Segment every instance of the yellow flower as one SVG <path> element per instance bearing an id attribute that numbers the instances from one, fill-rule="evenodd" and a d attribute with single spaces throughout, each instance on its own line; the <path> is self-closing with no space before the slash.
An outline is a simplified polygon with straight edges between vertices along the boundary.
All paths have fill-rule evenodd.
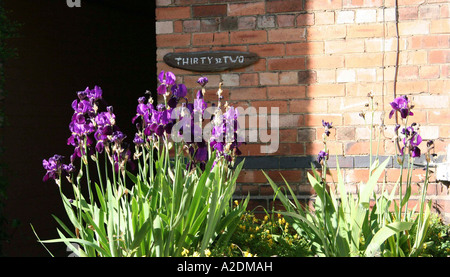
<path id="1" fill-rule="evenodd" d="M 207 249 L 203 252 L 205 252 L 205 256 L 208 257 L 211 255 L 211 251 L 208 249 Z"/>
<path id="2" fill-rule="evenodd" d="M 182 256 L 187 257 L 189 254 L 189 250 L 183 247 L 183 251 L 181 253 Z"/>
<path id="3" fill-rule="evenodd" d="M 237 207 L 239 204 L 238 200 L 235 200 L 234 203 Z"/>
<path id="4" fill-rule="evenodd" d="M 264 222 L 267 222 L 269 218 L 267 214 L 264 218 Z"/>
<path id="5" fill-rule="evenodd" d="M 253 257 L 253 255 L 249 252 L 247 251 L 243 251 L 243 257 Z"/>
<path id="6" fill-rule="evenodd" d="M 193 253 L 193 257 L 200 257 L 200 253 L 196 251 Z"/>

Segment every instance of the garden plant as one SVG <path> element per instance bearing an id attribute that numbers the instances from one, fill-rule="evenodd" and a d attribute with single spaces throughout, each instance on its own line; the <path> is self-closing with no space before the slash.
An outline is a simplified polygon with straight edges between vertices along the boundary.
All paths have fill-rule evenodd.
<path id="1" fill-rule="evenodd" d="M 413 115 L 411 102 L 405 95 L 394 99 L 389 117 L 400 116 L 403 126 L 395 126 L 397 151 L 393 162 L 398 162 L 402 173 L 390 192 L 384 182 L 377 194 L 378 182 L 390 159 L 382 160 L 370 150 L 369 178 L 365 184 L 361 182 L 357 195 L 348 192 L 336 157 L 338 179 L 334 190 L 328 186 L 327 174 L 329 153 L 327 139 L 333 126 L 331 122 L 322 121 L 324 129 L 323 138 L 324 148 L 318 155 L 319 170 L 312 164 L 312 173 L 306 175 L 316 195 L 312 208 L 300 202 L 286 181 L 287 192 L 265 175 L 285 210 L 267 212 L 262 220 L 246 209 L 250 197 L 233 201 L 236 182 L 245 161 L 236 164 L 235 159 L 240 153 L 239 148 L 242 143 L 238 134 L 239 125 L 237 109 L 223 102 L 221 84 L 217 92 L 218 104 L 208 107 L 204 97 L 207 78 L 198 78 L 199 89 L 192 104 L 187 99 L 188 90 L 184 84 L 177 84 L 174 73 L 162 71 L 159 75 L 158 93 L 164 102 L 155 106 L 152 98 L 144 96 L 137 100 L 136 114 L 131 120 L 137 127 L 132 143 L 128 143 L 125 136 L 116 124 L 113 108 L 107 105 L 100 87 L 80 91 L 71 106 L 74 111 L 69 127 L 71 134 L 66 143 L 75 149 L 68 162 L 58 154 L 43 161 L 44 181 L 54 180 L 58 187 L 69 224 L 54 216 L 60 226 L 57 230 L 60 238 L 41 240 L 32 225 L 33 230 L 44 247 L 50 243 L 64 243 L 77 256 L 102 257 L 168 257 L 225 256 L 230 257 L 297 256 L 447 256 L 449 251 L 448 230 L 430 211 L 430 204 L 425 198 L 429 180 L 429 165 L 433 155 L 433 141 L 427 141 L 425 177 L 418 206 L 409 210 L 408 202 L 411 195 L 413 161 L 422 154 L 418 146 L 422 143 L 417 123 L 407 124 Z M 376 103 L 370 93 L 369 104 L 372 121 L 369 125 L 372 140 L 374 128 L 373 120 Z M 203 122 L 209 119 L 210 126 L 203 131 Z"/>
<path id="2" fill-rule="evenodd" d="M 200 86 L 193 103 L 188 102 L 186 85 L 177 83 L 174 73 L 162 71 L 159 75 L 160 84 L 156 91 L 165 101 L 155 106 L 151 98 L 139 97 L 135 115 L 132 121 L 138 128 L 132 144 L 126 143 L 126 137 L 115 123 L 115 115 L 111 106 L 105 106 L 101 88 L 97 86 L 77 93 L 78 97 L 72 104 L 74 112 L 69 127 L 71 134 L 66 143 L 74 147 L 74 153 L 70 158 L 70 163 L 65 164 L 63 156 L 55 155 L 42 163 L 46 171 L 43 181 L 54 180 L 59 188 L 63 205 L 72 226 L 68 226 L 60 219 L 55 217 L 61 228 L 57 230 L 60 238 L 41 241 L 44 246 L 49 243 L 64 243 L 78 256 L 102 257 L 119 256 L 140 256 L 155 257 L 180 256 L 185 249 L 194 249 L 202 256 L 207 255 L 212 243 L 227 243 L 247 207 L 248 198 L 242 201 L 240 205 L 231 205 L 236 182 L 244 161 L 235 165 L 235 158 L 239 153 L 240 144 L 236 139 L 237 115 L 233 107 L 221 103 L 222 98 L 220 87 L 218 93 L 218 105 L 208 110 L 204 95 L 208 78 L 200 78 L 198 82 Z M 211 118 L 211 132 L 209 138 L 196 132 L 204 118 Z M 97 171 L 96 180 L 90 174 L 93 168 Z M 63 191 L 68 186 L 71 196 Z"/>
<path id="3" fill-rule="evenodd" d="M 389 193 L 383 181 L 380 194 L 375 193 L 377 183 L 390 160 L 380 161 L 378 154 L 372 158 L 372 149 L 370 149 L 370 160 L 369 177 L 366 183 L 360 183 L 358 192 L 356 196 L 348 192 L 336 157 L 338 178 L 335 191 L 327 186 L 327 161 L 330 154 L 327 148 L 327 141 L 332 123 L 323 121 L 324 132 L 323 137 L 324 149 L 318 153 L 318 161 L 322 170 L 317 170 L 312 163 L 312 174 L 307 174 L 308 180 L 317 195 L 312 207 L 300 203 L 287 182 L 285 182 L 290 193 L 285 193 L 264 173 L 286 210 L 278 212 L 284 215 L 286 219 L 301 236 L 307 238 L 315 255 L 331 257 L 338 256 L 386 256 L 390 257 L 419 256 L 423 253 L 428 230 L 431 222 L 430 202 L 425 199 L 429 180 L 429 165 L 433 155 L 433 141 L 427 141 L 426 165 L 425 170 L 426 174 L 421 193 L 420 204 L 412 209 L 408 209 L 408 202 L 411 195 L 413 161 L 421 155 L 419 146 L 423 141 L 418 131 L 418 123 L 407 124 L 413 114 L 412 110 L 413 106 L 407 96 L 400 96 L 390 103 L 392 107 L 389 117 L 396 115 L 400 116 L 403 126 L 395 125 L 395 131 L 397 135 L 394 139 L 398 147 L 394 161 L 399 163 L 401 170 L 400 176 L 393 189 Z M 372 146 L 372 133 L 374 129 L 373 118 L 375 105 L 372 94 L 369 94 L 372 119 L 369 125 L 371 136 L 370 146 Z M 403 169 L 406 164 L 406 177 Z M 396 193 L 399 198 L 397 202 L 395 198 Z M 403 193 L 404 184 L 406 188 Z"/>

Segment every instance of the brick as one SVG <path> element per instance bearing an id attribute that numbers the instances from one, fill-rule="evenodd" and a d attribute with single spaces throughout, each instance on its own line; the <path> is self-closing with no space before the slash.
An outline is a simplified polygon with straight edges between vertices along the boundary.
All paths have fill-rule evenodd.
<path id="1" fill-rule="evenodd" d="M 280 0 L 278 1 L 266 1 L 266 7 L 267 13 L 273 13 L 292 12 L 296 12 L 301 11 L 303 10 L 302 1 L 296 0 Z"/>
<path id="2" fill-rule="evenodd" d="M 433 34 L 446 34 L 450 33 L 450 19 L 445 19 L 433 20 L 431 21 L 430 32 Z"/>
<path id="3" fill-rule="evenodd" d="M 333 25 L 327 26 L 329 25 L 323 26 L 312 26 L 308 28 L 307 33 L 307 39 L 310 41 L 321 40 L 319 41 L 326 40 L 337 39 L 346 37 L 346 26 L 344 25 Z"/>
<path id="4" fill-rule="evenodd" d="M 229 86 L 234 87 L 239 86 L 239 76 L 238 74 L 234 74 L 230 73 L 232 74 L 222 74 L 221 76 L 223 83 L 224 86 Z"/>
<path id="5" fill-rule="evenodd" d="M 305 32 L 306 32 L 304 28 L 296 28 L 294 29 L 281 29 L 269 30 L 268 33 L 268 38 L 270 42 L 281 42 L 300 41 L 304 41 L 305 39 Z"/>
<path id="6" fill-rule="evenodd" d="M 209 17 L 226 16 L 227 14 L 227 5 L 204 5 L 200 6 L 193 6 L 192 9 L 193 16 L 194 18 L 199 17 Z"/>
<path id="7" fill-rule="evenodd" d="M 448 36 L 436 35 L 426 35 L 424 36 L 415 36 L 411 38 L 411 48 L 414 49 L 421 49 L 440 48 L 449 48 L 449 41 Z"/>
<path id="8" fill-rule="evenodd" d="M 256 17 L 246 16 L 248 17 L 238 17 L 238 29 L 242 30 L 243 29 L 252 29 L 256 28 Z"/>
<path id="9" fill-rule="evenodd" d="M 439 5 L 426 5 L 424 6 L 420 6 L 419 9 L 419 18 L 422 19 L 438 19 L 440 16 L 440 9 Z"/>
<path id="10" fill-rule="evenodd" d="M 270 109 L 270 107 L 278 107 L 279 109 L 279 113 L 287 113 L 288 109 L 288 103 L 289 102 L 280 100 L 278 101 L 271 100 L 269 101 L 251 101 L 251 106 L 254 107 L 259 110 L 260 107 L 266 107 L 269 111 Z M 280 140 L 283 141 L 285 140 Z"/>
<path id="11" fill-rule="evenodd" d="M 313 84 L 317 82 L 317 75 L 315 71 L 307 70 L 303 70 L 305 71 L 299 71 L 298 74 L 298 83 L 301 84 Z"/>
<path id="12" fill-rule="evenodd" d="M 285 115 L 280 115 L 279 118 L 279 127 L 282 128 L 289 128 L 296 127 L 300 126 L 301 122 L 303 122 L 303 116 L 301 115 L 291 114 L 287 114 Z"/>
<path id="13" fill-rule="evenodd" d="M 278 73 L 266 72 L 260 72 L 259 75 L 260 85 L 277 85 L 278 83 Z"/>
<path id="14" fill-rule="evenodd" d="M 379 37 L 383 37 L 384 33 L 383 24 L 376 23 L 374 24 L 349 25 L 347 27 L 347 38 L 368 38 Z"/>
<path id="15" fill-rule="evenodd" d="M 316 81 L 319 83 L 335 83 L 336 81 L 336 70 L 334 69 L 326 69 L 324 70 L 315 70 L 316 74 Z"/>
<path id="16" fill-rule="evenodd" d="M 174 33 L 182 33 L 183 31 L 183 21 L 181 20 L 175 20 L 174 22 L 173 20 L 173 25 Z"/>
<path id="17" fill-rule="evenodd" d="M 419 70 L 418 66 L 400 66 L 398 72 L 398 79 L 400 80 L 417 79 L 419 74 Z"/>
<path id="18" fill-rule="evenodd" d="M 302 99 L 298 100 L 293 100 L 289 101 L 289 112 L 292 113 L 320 113 L 327 112 L 327 99 Z"/>
<path id="19" fill-rule="evenodd" d="M 428 62 L 431 64 L 444 63 L 449 63 L 450 61 L 450 50 L 434 50 L 429 52 Z"/>
<path id="20" fill-rule="evenodd" d="M 233 88 L 231 91 L 231 95 L 230 99 L 233 100 L 237 100 L 266 99 L 266 88 L 262 87 L 264 88 Z"/>
<path id="21" fill-rule="evenodd" d="M 233 4 L 229 4 L 228 9 L 228 16 L 238 16 L 255 15 L 264 14 L 265 12 L 265 3 L 263 2 L 258 2 L 254 3 L 245 3 Z"/>
<path id="22" fill-rule="evenodd" d="M 201 21 L 199 20 L 187 20 L 183 22 L 183 31 L 186 32 L 190 33 L 193 32 L 199 32 L 201 29 Z"/>
<path id="23" fill-rule="evenodd" d="M 315 25 L 330 25 L 334 24 L 335 20 L 335 13 L 332 11 L 327 11 L 323 12 L 315 12 Z"/>
<path id="24" fill-rule="evenodd" d="M 425 0 L 398 0 L 398 6 L 402 6 L 417 5 L 421 4 L 425 2 Z"/>
<path id="25" fill-rule="evenodd" d="M 173 33 L 174 29 L 173 28 L 173 22 L 171 21 L 159 21 L 155 23 L 156 25 L 156 34 L 168 34 Z"/>
<path id="26" fill-rule="evenodd" d="M 341 96 L 345 96 L 345 85 L 343 84 L 316 84 L 308 86 L 307 91 L 307 96 L 312 98 L 319 97 Z"/>
<path id="27" fill-rule="evenodd" d="M 428 85 L 427 81 L 423 81 L 419 80 L 420 81 L 398 81 L 397 84 L 397 92 L 401 94 L 419 93 L 428 91 Z"/>
<path id="28" fill-rule="evenodd" d="M 156 4 L 158 7 L 161 6 L 167 6 L 171 4 L 171 0 L 157 0 L 156 3 Z"/>
<path id="29" fill-rule="evenodd" d="M 338 69 L 336 75 L 337 73 L 336 81 L 339 83 L 351 82 L 355 82 L 356 80 L 356 74 L 355 70 L 351 69 Z"/>
<path id="30" fill-rule="evenodd" d="M 220 20 L 219 28 L 221 31 L 230 30 L 237 30 L 238 28 L 238 17 L 237 17 L 227 16 L 229 17 L 225 17 Z"/>
<path id="31" fill-rule="evenodd" d="M 414 7 L 401 7 L 398 9 L 399 19 L 400 21 L 407 20 L 418 19 L 418 14 L 419 10 L 417 6 L 412 6 Z"/>
<path id="32" fill-rule="evenodd" d="M 257 27 L 260 28 L 274 28 L 275 26 L 275 16 L 271 15 L 261 15 L 263 16 L 258 16 L 257 21 Z"/>
<path id="33" fill-rule="evenodd" d="M 192 35 L 192 45 L 221 45 L 228 44 L 229 42 L 228 33 L 226 32 L 220 32 L 222 33 L 216 32 L 218 33 L 196 33 Z"/>
<path id="34" fill-rule="evenodd" d="M 191 14 L 190 9 L 190 7 L 160 7 L 156 9 L 156 19 L 157 21 L 164 20 L 181 19 L 185 19 L 190 18 Z"/>
<path id="35" fill-rule="evenodd" d="M 357 68 L 356 71 L 356 78 L 358 82 L 376 82 L 377 80 L 377 70 L 374 68 Z"/>
<path id="36" fill-rule="evenodd" d="M 355 23 L 371 23 L 376 22 L 377 18 L 376 19 L 377 14 L 377 10 L 375 9 L 357 9 L 355 15 Z"/>
<path id="37" fill-rule="evenodd" d="M 293 27 L 295 24 L 295 15 L 289 14 L 290 15 L 281 14 L 279 15 L 277 15 L 277 21 L 278 27 Z"/>
<path id="38" fill-rule="evenodd" d="M 435 109 L 428 111 L 428 124 L 450 124 L 450 110 L 438 110 Z"/>
<path id="39" fill-rule="evenodd" d="M 337 127 L 339 128 L 335 128 L 336 132 L 336 139 L 340 141 L 351 140 L 355 140 L 355 128 L 351 127 Z"/>
<path id="40" fill-rule="evenodd" d="M 413 98 L 413 102 L 415 106 L 416 109 L 423 109 L 421 108 L 430 109 L 448 109 L 449 105 L 449 97 L 446 95 L 415 95 Z"/>
<path id="41" fill-rule="evenodd" d="M 281 129 L 279 135 L 280 135 L 279 138 L 281 142 L 297 142 L 297 129 Z"/>
<path id="42" fill-rule="evenodd" d="M 336 24 L 347 24 L 354 23 L 355 17 L 355 12 L 351 10 L 346 10 L 342 11 L 336 11 Z"/>
<path id="43" fill-rule="evenodd" d="M 440 136 L 439 130 L 439 126 L 431 126 L 427 125 L 429 126 L 420 126 L 420 132 L 422 139 L 427 140 L 434 140 L 439 138 Z"/>
<path id="44" fill-rule="evenodd" d="M 365 39 L 365 52 L 376 52 L 391 51 L 395 51 L 396 49 L 397 42 L 395 38 L 368 38 L 370 39 Z"/>
<path id="45" fill-rule="evenodd" d="M 347 112 L 352 111 L 359 112 L 364 109 L 366 104 L 369 102 L 367 96 L 363 97 L 360 97 L 355 96 L 351 97 L 340 97 L 330 98 L 329 100 L 329 104 L 328 111 L 331 112 Z M 381 100 L 381 99 L 382 98 L 378 97 L 374 100 L 376 101 Z"/>
<path id="46" fill-rule="evenodd" d="M 312 141 L 316 140 L 316 129 L 314 128 L 301 128 L 299 129 L 298 130 L 298 140 L 299 142 L 304 141 Z"/>
<path id="47" fill-rule="evenodd" d="M 348 142 L 344 143 L 344 154 L 347 155 L 366 155 L 370 154 L 370 141 L 351 141 L 353 142 Z M 379 141 L 372 141 L 372 149 L 374 155 L 377 149 Z M 379 152 L 380 150 L 379 154 L 384 154 L 383 149 L 384 149 L 383 145 L 380 145 Z M 384 141 L 380 141 L 381 144 Z"/>
<path id="48" fill-rule="evenodd" d="M 308 57 L 306 63 L 307 65 L 307 69 L 324 69 L 335 68 L 339 68 L 344 66 L 344 57 L 340 55 L 319 55 L 315 56 L 310 56 Z"/>
<path id="49" fill-rule="evenodd" d="M 401 169 L 397 168 L 386 169 L 386 181 L 389 182 L 397 182 L 399 179 L 401 172 L 402 176 L 403 182 L 406 182 L 406 177 L 408 173 L 407 169 L 403 169 L 403 172 Z M 423 182 L 425 171 L 420 169 L 413 169 L 412 172 L 411 176 L 412 178 L 412 182 Z M 405 190 L 407 186 L 403 185 L 403 190 Z"/>
<path id="50" fill-rule="evenodd" d="M 322 10 L 341 9 L 342 7 L 342 0 L 306 0 L 305 5 L 305 10 Z"/>
<path id="51" fill-rule="evenodd" d="M 245 74 L 240 74 L 240 78 L 239 85 L 242 86 L 257 86 L 259 83 L 258 74 L 256 73 L 243 73 Z"/>
<path id="52" fill-rule="evenodd" d="M 271 70 L 297 70 L 305 69 L 305 58 L 301 57 L 297 58 L 281 58 L 277 59 L 277 58 L 268 60 L 268 69 Z"/>
<path id="53" fill-rule="evenodd" d="M 430 22 L 425 20 L 416 20 L 412 21 L 400 22 L 398 25 L 399 31 L 399 35 L 401 36 L 416 35 L 425 34 L 429 34 L 430 30 Z"/>
<path id="54" fill-rule="evenodd" d="M 200 27 L 202 32 L 214 32 L 219 30 L 219 22 L 216 21 L 218 20 L 212 19 L 203 19 L 205 18 L 201 19 L 201 27 Z"/>
<path id="55" fill-rule="evenodd" d="M 383 55 L 382 53 L 366 53 L 364 54 L 358 54 L 346 55 L 345 58 L 345 63 L 346 67 L 351 68 L 355 68 L 355 67 L 359 68 L 364 67 L 382 67 Z"/>
<path id="56" fill-rule="evenodd" d="M 317 157 L 318 152 L 324 149 L 323 143 L 321 142 L 316 142 L 308 143 L 309 142 L 305 143 L 305 153 L 308 155 L 313 155 Z M 342 155 L 343 153 L 342 144 L 341 142 L 333 141 L 328 141 L 327 143 L 327 147 L 329 152 L 331 156 L 338 155 Z M 329 171 L 334 172 L 332 171 L 336 171 L 332 169 Z M 333 179 L 337 181 L 337 178 Z"/>
<path id="57" fill-rule="evenodd" d="M 185 46 L 189 46 L 191 41 L 191 37 L 190 34 L 160 34 L 162 35 L 157 35 L 156 38 L 157 47 L 170 47 Z"/>
<path id="58" fill-rule="evenodd" d="M 327 54 L 342 53 L 359 53 L 364 52 L 364 40 L 362 39 L 351 39 L 347 40 L 325 41 L 325 53 Z"/>
<path id="59" fill-rule="evenodd" d="M 285 54 L 285 48 L 284 44 L 275 44 L 271 43 L 269 44 L 249 45 L 249 52 L 252 52 L 258 54 L 258 56 L 263 57 L 271 57 L 284 56 Z"/>
<path id="60" fill-rule="evenodd" d="M 243 44 L 258 43 L 262 43 L 267 41 L 267 34 L 265 30 L 253 30 L 249 31 L 237 31 L 231 32 L 230 37 L 230 43 L 233 44 Z"/>
<path id="61" fill-rule="evenodd" d="M 312 13 L 309 13 L 305 14 L 299 14 L 297 17 L 296 22 L 298 27 L 301 26 L 310 26 L 315 24 L 315 15 Z"/>
<path id="62" fill-rule="evenodd" d="M 279 99 L 295 99 L 304 98 L 306 93 L 306 90 L 304 86 L 278 86 L 274 87 L 268 87 L 268 99 L 272 100 Z"/>
<path id="63" fill-rule="evenodd" d="M 290 85 L 297 84 L 298 82 L 298 73 L 294 71 L 290 72 L 280 72 L 279 75 L 279 81 L 280 85 Z"/>
<path id="64" fill-rule="evenodd" d="M 313 126 L 318 127 L 318 126 L 322 127 L 322 120 L 324 120 L 328 122 L 331 122 L 333 126 L 342 126 L 343 121 L 343 117 L 341 114 L 323 113 L 321 114 L 305 114 L 304 117 L 305 126 Z"/>
<path id="65" fill-rule="evenodd" d="M 322 42 L 301 42 L 299 43 L 287 43 L 286 46 L 286 55 L 291 56 L 303 55 L 307 55 L 322 54 L 324 51 L 324 43 Z"/>

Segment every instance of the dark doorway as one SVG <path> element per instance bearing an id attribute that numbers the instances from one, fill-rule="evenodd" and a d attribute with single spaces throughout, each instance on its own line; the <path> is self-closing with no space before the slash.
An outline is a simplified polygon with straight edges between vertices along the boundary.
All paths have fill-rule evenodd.
<path id="1" fill-rule="evenodd" d="M 8 181 L 7 200 L 5 208 L 5 215 L 10 223 L 16 219 L 20 224 L 16 228 L 9 224 L 10 240 L 3 244 L 5 256 L 49 256 L 46 251 L 37 241 L 29 224 L 33 224 L 41 239 L 59 238 L 55 227 L 59 227 L 51 214 L 65 219 L 65 215 L 56 184 L 52 182 L 41 182 L 45 172 L 42 166 L 42 160 L 58 154 L 68 157 L 72 154 L 73 148 L 65 143 L 70 135 L 68 127 L 73 111 L 70 105 L 76 97 L 76 92 L 98 84 L 103 90 L 103 97 L 114 109 L 119 127 L 127 134 L 130 141 L 134 137 L 135 127 L 131 122 L 135 112 L 138 97 L 143 96 L 146 90 L 156 91 L 155 1 L 81 0 L 81 8 L 69 8 L 64 0 L 3 0 L 5 9 L 10 10 L 10 18 L 24 25 L 19 30 L 20 37 L 9 42 L 11 46 L 17 48 L 18 58 L 9 60 L 5 67 L 6 82 L 5 87 L 6 92 L 5 109 L 7 124 L 2 135 L 4 139 L 4 159 Z M 66 256 L 64 245 L 48 245 L 55 255 Z"/>

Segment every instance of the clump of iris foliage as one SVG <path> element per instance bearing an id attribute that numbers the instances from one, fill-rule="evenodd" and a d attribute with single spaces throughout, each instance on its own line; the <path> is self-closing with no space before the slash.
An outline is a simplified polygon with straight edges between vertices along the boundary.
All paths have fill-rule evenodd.
<path id="1" fill-rule="evenodd" d="M 397 146 L 397 151 L 394 161 L 400 164 L 401 174 L 393 189 L 389 193 L 383 181 L 379 193 L 374 193 L 379 179 L 390 159 L 382 161 L 376 156 L 372 156 L 372 133 L 375 129 L 373 122 L 375 106 L 373 95 L 369 94 L 370 102 L 367 106 L 371 115 L 370 130 L 371 140 L 369 177 L 366 183 L 360 183 L 356 197 L 348 192 L 336 157 L 338 179 L 334 190 L 327 186 L 327 162 L 330 154 L 327 148 L 327 138 L 333 125 L 329 122 L 323 121 L 324 132 L 323 137 L 324 149 L 319 152 L 317 160 L 321 168 L 317 170 L 312 163 L 312 174 L 308 173 L 307 178 L 317 194 L 312 208 L 300 204 L 286 181 L 288 193 L 284 192 L 266 175 L 269 182 L 286 210 L 279 212 L 299 235 L 307 240 L 314 255 L 331 257 L 342 256 L 360 256 L 411 257 L 431 255 L 435 253 L 444 254 L 442 248 L 448 249 L 448 240 L 437 243 L 438 247 L 432 253 L 429 247 L 434 239 L 430 234 L 430 225 L 436 229 L 436 224 L 432 225 L 431 214 L 431 202 L 425 200 L 429 179 L 429 169 L 430 161 L 434 155 L 434 145 L 432 140 L 427 142 L 425 173 L 419 204 L 410 210 L 408 204 L 411 194 L 413 164 L 415 159 L 422 155 L 419 146 L 422 142 L 422 138 L 419 133 L 419 123 L 410 123 L 413 115 L 413 105 L 406 95 L 399 97 L 390 102 L 392 109 L 388 117 L 399 116 L 401 125 L 396 124 L 394 141 Z M 448 231 L 438 231 L 441 236 Z M 366 118 L 365 112 L 360 115 Z M 382 131 L 383 125 L 377 130 Z M 389 209 L 393 206 L 394 210 Z"/>
<path id="2" fill-rule="evenodd" d="M 44 246 L 49 243 L 64 243 L 78 256 L 102 257 L 117 256 L 141 256 L 154 257 L 181 256 L 184 249 L 192 249 L 204 256 L 212 244 L 227 244 L 247 206 L 248 198 L 233 206 L 232 201 L 237 178 L 244 162 L 235 165 L 235 157 L 240 154 L 237 136 L 237 122 L 238 114 L 232 106 L 222 103 L 222 91 L 219 85 L 217 106 L 208 108 L 204 99 L 205 89 L 208 79 L 203 77 L 198 80 L 199 88 L 193 103 L 188 102 L 186 85 L 176 83 L 176 76 L 171 72 L 163 72 L 158 75 L 160 83 L 157 90 L 165 102 L 154 106 L 152 99 L 144 96 L 137 99 L 136 116 L 130 120 L 137 126 L 132 144 L 126 142 L 126 136 L 116 124 L 113 107 L 105 105 L 102 89 L 97 86 L 77 93 L 78 98 L 72 102 L 73 115 L 69 127 L 71 134 L 66 143 L 74 148 L 68 164 L 59 154 L 42 161 L 46 173 L 43 181 L 54 180 L 59 187 L 61 198 L 71 226 L 67 226 L 63 221 L 55 217 L 60 226 L 57 230 L 60 238 L 40 241 Z M 201 135 L 202 120 L 210 120 L 210 137 Z M 89 176 L 94 168 L 96 178 Z M 69 188 L 70 194 L 63 192 L 63 188 Z"/>

